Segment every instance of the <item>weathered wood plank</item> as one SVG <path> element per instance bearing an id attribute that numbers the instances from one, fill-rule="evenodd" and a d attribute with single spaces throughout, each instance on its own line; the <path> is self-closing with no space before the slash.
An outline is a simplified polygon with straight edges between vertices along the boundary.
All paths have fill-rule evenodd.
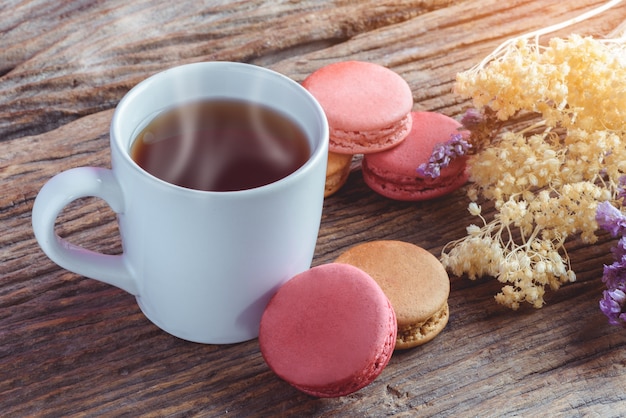
<path id="1" fill-rule="evenodd" d="M 132 85 L 149 74 L 179 63 L 212 59 L 246 61 L 273 68 L 299 81 L 325 63 L 349 58 L 381 62 L 399 72 L 412 87 L 417 108 L 458 115 L 467 104 L 450 92 L 455 73 L 473 65 L 505 39 L 570 17 L 603 3 L 599 1 L 440 1 L 332 2 L 208 1 L 193 8 L 170 2 L 75 1 L 51 2 L 13 1 L 0 8 L 0 30 L 3 42 L 0 52 L 0 247 L 0 403 L 6 416 L 138 415 L 181 416 L 513 416 L 619 416 L 626 408 L 626 333 L 608 325 L 596 306 L 602 290 L 602 264 L 610 261 L 611 238 L 604 234 L 594 247 L 572 242 L 568 248 L 580 280 L 550 294 L 542 310 L 525 307 L 514 313 L 494 303 L 493 296 L 500 287 L 496 281 L 451 278 L 451 319 L 443 333 L 427 345 L 395 354 L 386 370 L 373 384 L 355 394 L 337 399 L 315 399 L 300 393 L 275 377 L 263 362 L 256 341 L 228 346 L 208 346 L 183 342 L 160 331 L 141 314 L 132 297 L 122 291 L 60 269 L 43 255 L 32 236 L 30 213 L 37 191 L 49 177 L 67 168 L 86 165 L 109 166 L 108 129 L 113 106 Z M 415 243 L 437 254 L 445 243 L 463 235 L 470 218 L 463 189 L 437 201 L 417 203 L 395 202 L 378 196 L 364 185 L 356 158 L 347 186 L 326 201 L 314 264 L 332 261 L 343 249 L 370 239 L 399 239 Z M 72 241 L 102 252 L 116 253 L 122 250 L 114 214 L 103 202 L 89 198 L 65 208 L 57 230 Z M 594 20 L 575 26 L 583 33 L 606 34 L 626 22 L 624 4 Z"/>
<path id="2" fill-rule="evenodd" d="M 175 2 L 117 1 L 110 2 L 61 2 L 57 7 L 43 1 L 41 9 L 34 1 L 0 11 L 0 22 L 16 22 L 3 35 L 4 49 L 0 51 L 0 74 L 4 73 L 0 93 L 5 98 L 0 105 L 0 136 L 4 139 L 42 132 L 90 113 L 113 107 L 128 89 L 142 79 L 167 67 L 200 60 L 226 60 L 247 62 L 261 56 L 269 56 L 293 48 L 314 48 L 343 41 L 358 33 L 407 19 L 449 2 L 441 0 L 418 0 L 403 2 L 354 2 L 338 0 L 326 4 L 314 1 L 300 2 L 296 5 L 288 1 L 276 2 L 263 0 L 232 2 L 196 2 L 193 7 L 182 7 Z M 32 32 L 34 36 L 26 36 L 25 31 Z"/>

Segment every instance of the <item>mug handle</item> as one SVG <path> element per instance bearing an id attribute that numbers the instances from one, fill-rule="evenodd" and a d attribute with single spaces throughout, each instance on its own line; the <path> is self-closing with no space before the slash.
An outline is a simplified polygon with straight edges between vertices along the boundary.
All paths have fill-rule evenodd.
<path id="1" fill-rule="evenodd" d="M 121 188 L 112 171 L 108 169 L 92 167 L 80 167 L 68 170 L 56 175 L 47 182 L 40 191 L 35 200 L 32 212 L 32 223 L 35 236 L 42 249 L 50 259 L 60 266 L 75 273 L 113 285 L 133 295 L 138 295 L 138 283 L 125 255 L 108 255 L 95 252 L 73 244 L 55 234 L 55 222 L 62 209 L 71 202 L 83 197 L 97 197 L 105 200 L 115 213 L 122 213 L 124 209 L 124 200 Z"/>

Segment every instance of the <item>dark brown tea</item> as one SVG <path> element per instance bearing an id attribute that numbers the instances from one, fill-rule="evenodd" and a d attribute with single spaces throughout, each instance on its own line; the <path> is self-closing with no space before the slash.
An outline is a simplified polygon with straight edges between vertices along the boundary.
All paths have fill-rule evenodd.
<path id="1" fill-rule="evenodd" d="M 149 173 L 167 182 L 187 188 L 208 191 L 234 191 L 254 188 L 269 184 L 287 176 L 302 166 L 310 157 L 310 147 L 305 134 L 295 122 L 269 107 L 249 102 L 229 99 L 214 99 L 206 101 L 194 102 L 170 109 L 156 116 L 135 138 L 131 150 L 131 156 L 136 163 Z"/>

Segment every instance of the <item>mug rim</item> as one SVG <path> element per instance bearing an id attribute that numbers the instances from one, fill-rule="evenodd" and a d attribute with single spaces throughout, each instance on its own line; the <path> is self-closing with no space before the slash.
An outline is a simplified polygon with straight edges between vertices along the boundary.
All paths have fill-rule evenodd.
<path id="1" fill-rule="evenodd" d="M 205 61 L 175 66 L 156 73 L 146 78 L 135 85 L 124 95 L 115 108 L 110 128 L 110 137 L 111 147 L 116 149 L 124 162 L 141 175 L 152 181 L 176 191 L 184 193 L 215 195 L 242 196 L 257 193 L 265 193 L 273 189 L 288 185 L 312 169 L 320 159 L 327 159 L 329 129 L 328 122 L 323 109 L 315 97 L 299 83 L 283 74 L 267 68 L 251 64 L 227 61 Z M 140 95 L 154 83 L 172 73 L 196 68 L 209 70 L 217 68 L 221 70 L 234 67 L 251 72 L 259 72 L 265 76 L 272 77 L 294 88 L 309 104 L 315 111 L 320 127 L 321 139 L 309 138 L 314 146 L 308 159 L 302 166 L 288 175 L 268 184 L 252 188 L 232 191 L 209 191 L 184 187 L 166 181 L 152 174 L 141 167 L 133 160 L 130 154 L 131 138 L 126 145 L 126 138 L 122 138 L 120 125 L 128 106 Z M 285 113 L 268 104 L 257 101 L 258 104 L 267 106 L 281 113 Z M 301 125 L 301 121 L 289 114 L 285 115 Z M 225 97 L 216 95 L 211 97 Z M 172 105 L 179 104 L 172 101 Z M 306 132 L 307 137 L 311 136 Z"/>

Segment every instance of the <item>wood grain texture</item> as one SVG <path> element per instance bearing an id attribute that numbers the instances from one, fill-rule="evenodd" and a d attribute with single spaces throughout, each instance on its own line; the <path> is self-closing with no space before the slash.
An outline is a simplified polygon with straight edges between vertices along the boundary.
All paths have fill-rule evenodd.
<path id="1" fill-rule="evenodd" d="M 314 399 L 295 390 L 272 374 L 261 357 L 256 340 L 228 346 L 201 345 L 185 342 L 160 331 L 143 316 L 132 297 L 118 289 L 58 268 L 41 252 L 32 234 L 30 214 L 35 196 L 46 180 L 67 168 L 90 165 L 109 167 L 108 130 L 114 106 L 133 85 L 150 74 L 178 64 L 208 60 L 229 60 L 256 63 L 279 71 L 298 81 L 326 63 L 353 58 L 384 64 L 401 74 L 412 88 L 416 110 L 433 110 L 457 117 L 468 104 L 450 92 L 455 74 L 475 64 L 505 39 L 575 16 L 603 2 L 590 0 L 361 1 L 209 1 L 192 3 L 160 1 L 76 1 L 8 0 L 0 8 L 0 238 L 0 405 L 3 416 L 370 416 L 569 416 L 626 416 L 626 332 L 607 325 L 597 306 L 603 286 L 600 280 L 603 263 L 610 263 L 611 238 L 604 234 L 593 247 L 574 241 L 567 246 L 579 280 L 547 295 L 547 305 L 539 311 L 525 306 L 515 313 L 494 303 L 493 296 L 501 286 L 494 280 L 451 277 L 450 322 L 441 335 L 424 346 L 394 354 L 388 367 L 373 384 L 354 394 L 336 399 Z M 415 203 L 395 202 L 376 195 L 363 183 L 357 157 L 348 182 L 340 192 L 326 200 L 314 264 L 332 261 L 345 249 L 360 242 L 377 239 L 397 239 L 415 243 L 438 255 L 444 243 L 462 236 L 471 219 L 463 189 L 436 201 Z M 58 222 L 58 234 L 91 249 L 116 255 L 122 249 L 114 213 L 99 199 L 82 199 L 63 210 Z M 626 4 L 566 31 L 602 36 L 625 26 Z"/>

